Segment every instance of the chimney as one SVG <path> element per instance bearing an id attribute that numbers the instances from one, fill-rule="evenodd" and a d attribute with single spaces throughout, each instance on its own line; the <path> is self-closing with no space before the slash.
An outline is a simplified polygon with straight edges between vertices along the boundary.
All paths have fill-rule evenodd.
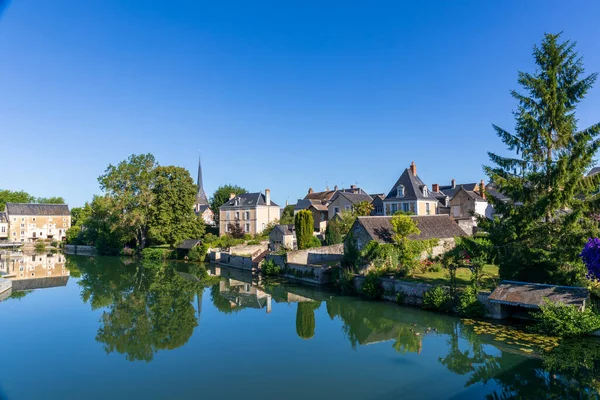
<path id="1" fill-rule="evenodd" d="M 334 187 L 334 190 L 338 191 L 336 190 L 338 190 L 338 186 L 336 184 Z"/>
<path id="2" fill-rule="evenodd" d="M 271 189 L 265 189 L 265 201 L 267 206 L 269 206 L 271 205 L 270 190 Z"/>
<path id="3" fill-rule="evenodd" d="M 230 193 L 229 198 L 230 200 L 236 197 L 236 194 L 234 193 Z"/>
<path id="4" fill-rule="evenodd" d="M 456 187 L 456 180 L 453 178 L 451 181 L 451 187 L 454 188 Z"/>
<path id="5" fill-rule="evenodd" d="M 311 188 L 309 188 L 308 193 L 309 194 L 310 194 L 314 193 L 313 189 Z"/>
<path id="6" fill-rule="evenodd" d="M 350 185 L 351 190 L 352 189 L 356 189 L 356 185 Z"/>
<path id="7" fill-rule="evenodd" d="M 417 176 L 416 166 L 414 162 L 415 161 L 413 161 L 410 166 L 410 171 L 413 176 Z"/>
<path id="8" fill-rule="evenodd" d="M 485 186 L 485 185 L 483 178 L 480 182 L 479 187 L 479 192 L 480 196 L 484 199 L 486 199 Z"/>
<path id="9" fill-rule="evenodd" d="M 289 202 L 287 199 L 285 204 L 287 208 L 288 204 L 289 206 Z"/>
<path id="10" fill-rule="evenodd" d="M 439 188 L 439 184 L 432 184 L 432 192 L 437 193 L 440 191 Z"/>

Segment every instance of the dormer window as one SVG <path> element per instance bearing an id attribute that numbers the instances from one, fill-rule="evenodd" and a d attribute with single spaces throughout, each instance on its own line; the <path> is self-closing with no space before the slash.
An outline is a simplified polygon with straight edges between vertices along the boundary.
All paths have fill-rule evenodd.
<path id="1" fill-rule="evenodd" d="M 422 191 L 424 196 L 427 197 L 428 197 L 428 188 L 427 186 L 423 186 L 423 187 Z"/>
<path id="2" fill-rule="evenodd" d="M 403 185 L 399 185 L 397 188 L 397 197 L 404 197 L 405 195 L 405 187 Z"/>

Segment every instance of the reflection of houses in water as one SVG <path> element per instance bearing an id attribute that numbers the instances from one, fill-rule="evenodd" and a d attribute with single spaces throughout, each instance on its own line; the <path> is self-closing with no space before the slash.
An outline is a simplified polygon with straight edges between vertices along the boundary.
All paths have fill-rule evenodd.
<path id="1" fill-rule="evenodd" d="M 70 272 L 65 266 L 65 256 L 62 254 L 40 254 L 20 255 L 0 258 L 0 272 L 4 277 L 12 280 L 12 291 L 16 291 L 37 289 L 61 286 L 65 286 L 69 278 Z"/>
<path id="2" fill-rule="evenodd" d="M 266 308 L 267 313 L 271 313 L 271 304 L 272 298 L 270 294 L 268 294 L 252 284 L 232 279 L 220 280 L 219 287 L 220 294 L 230 302 L 232 308 L 238 307 L 247 308 L 255 308 L 259 309 Z"/>

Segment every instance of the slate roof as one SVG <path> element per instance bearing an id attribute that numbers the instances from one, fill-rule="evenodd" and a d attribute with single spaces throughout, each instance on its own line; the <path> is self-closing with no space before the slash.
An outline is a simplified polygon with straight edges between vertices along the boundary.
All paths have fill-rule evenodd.
<path id="1" fill-rule="evenodd" d="M 281 232 L 284 235 L 293 235 L 295 230 L 295 228 L 294 224 L 283 224 L 285 225 L 278 224 L 280 225 L 276 225 L 273 230 L 277 230 Z"/>
<path id="2" fill-rule="evenodd" d="M 241 207 L 254 207 L 258 205 L 266 205 L 266 199 L 263 193 L 257 192 L 259 193 L 250 193 L 240 194 L 233 198 L 229 200 L 219 208 L 221 209 Z M 272 200 L 270 206 L 278 206 Z"/>
<path id="3" fill-rule="evenodd" d="M 439 191 L 448 196 L 451 200 L 453 198 L 460 189 L 461 185 L 466 191 L 474 191 L 478 188 L 479 184 L 477 183 L 466 183 L 461 184 L 457 184 L 453 187 L 452 185 L 440 186 Z"/>
<path id="4" fill-rule="evenodd" d="M 365 193 L 353 193 L 341 191 L 340 191 L 332 198 L 332 202 L 336 200 L 339 196 L 342 196 L 346 198 L 352 204 L 356 204 L 363 201 L 366 201 L 370 203 L 373 201 L 373 198 L 369 195 Z"/>
<path id="5" fill-rule="evenodd" d="M 200 244 L 200 240 L 196 239 L 186 239 L 176 248 L 179 249 L 183 249 L 183 250 L 187 249 L 187 250 L 191 249 L 196 246 Z"/>
<path id="6" fill-rule="evenodd" d="M 588 176 L 594 175 L 600 172 L 600 167 L 595 167 L 591 169 L 587 175 Z"/>
<path id="7" fill-rule="evenodd" d="M 339 191 L 337 190 L 327 190 L 329 191 L 318 192 L 308 193 L 304 198 L 304 200 L 318 200 L 322 202 L 327 202 L 331 200 L 334 195 Z"/>
<path id="8" fill-rule="evenodd" d="M 209 210 L 209 205 L 207 204 L 200 204 L 199 207 L 199 214 L 200 214 L 204 213 L 208 208 Z"/>
<path id="9" fill-rule="evenodd" d="M 426 200 L 437 201 L 437 200 L 433 193 L 429 189 L 427 190 L 428 196 L 423 196 L 423 187 L 427 187 L 418 176 L 414 176 L 408 167 L 399 178 L 386 196 L 386 200 L 393 199 L 399 199 L 411 201 L 418 200 Z M 400 198 L 397 195 L 397 189 L 400 185 L 404 185 L 404 196 Z"/>
<path id="10" fill-rule="evenodd" d="M 438 239 L 445 239 L 466 236 L 466 234 L 449 215 L 432 215 L 428 216 L 410 216 L 416 223 L 419 230 L 421 231 L 419 235 L 411 235 L 408 239 L 417 240 L 421 240 L 437 238 Z M 394 234 L 393 227 L 391 223 L 392 216 L 370 216 L 366 217 L 358 217 L 354 224 L 360 224 L 366 231 L 372 239 L 382 243 L 392 243 Z"/>
<path id="11" fill-rule="evenodd" d="M 6 203 L 6 209 L 5 207 L 6 214 L 10 216 L 15 215 L 28 215 L 51 216 L 70 216 L 68 205 L 64 204 L 43 204 L 21 203 Z"/>
<path id="12" fill-rule="evenodd" d="M 318 203 L 313 203 L 307 208 L 314 208 L 319 211 L 327 211 L 328 209 L 328 207 L 326 205 Z"/>
<path id="13" fill-rule="evenodd" d="M 505 202 L 506 201 L 510 200 L 510 198 L 496 190 L 496 186 L 492 183 L 490 183 L 486 186 L 485 191 L 486 189 L 486 194 L 497 199 L 497 200 Z"/>
<path id="14" fill-rule="evenodd" d="M 511 281 L 502 281 L 498 287 L 493 291 L 489 297 L 490 302 L 518 306 L 529 308 L 539 308 L 545 298 L 552 303 L 561 303 L 569 305 L 575 305 L 579 307 L 585 306 L 586 301 L 589 297 L 589 293 L 588 289 L 581 287 L 561 286 Z"/>
<path id="15" fill-rule="evenodd" d="M 0 223 L 7 223 L 8 221 L 8 220 L 7 216 L 5 212 L 0 212 Z"/>

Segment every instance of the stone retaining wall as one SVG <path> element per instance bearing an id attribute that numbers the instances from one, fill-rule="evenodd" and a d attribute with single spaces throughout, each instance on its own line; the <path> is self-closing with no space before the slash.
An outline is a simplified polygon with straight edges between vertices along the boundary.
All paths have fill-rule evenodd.
<path id="1" fill-rule="evenodd" d="M 64 248 L 64 252 L 67 254 L 92 255 L 95 254 L 95 247 L 91 246 L 75 245 L 65 245 Z"/>
<path id="2" fill-rule="evenodd" d="M 253 261 L 252 257 L 246 256 L 235 255 L 226 253 L 220 253 L 220 258 L 218 262 L 219 264 L 227 266 L 244 270 L 253 270 Z"/>
<path id="3" fill-rule="evenodd" d="M 310 265 L 338 261 L 342 260 L 344 252 L 344 245 L 342 244 L 312 248 L 303 250 L 291 251 L 287 253 L 287 262 L 290 263 Z"/>

